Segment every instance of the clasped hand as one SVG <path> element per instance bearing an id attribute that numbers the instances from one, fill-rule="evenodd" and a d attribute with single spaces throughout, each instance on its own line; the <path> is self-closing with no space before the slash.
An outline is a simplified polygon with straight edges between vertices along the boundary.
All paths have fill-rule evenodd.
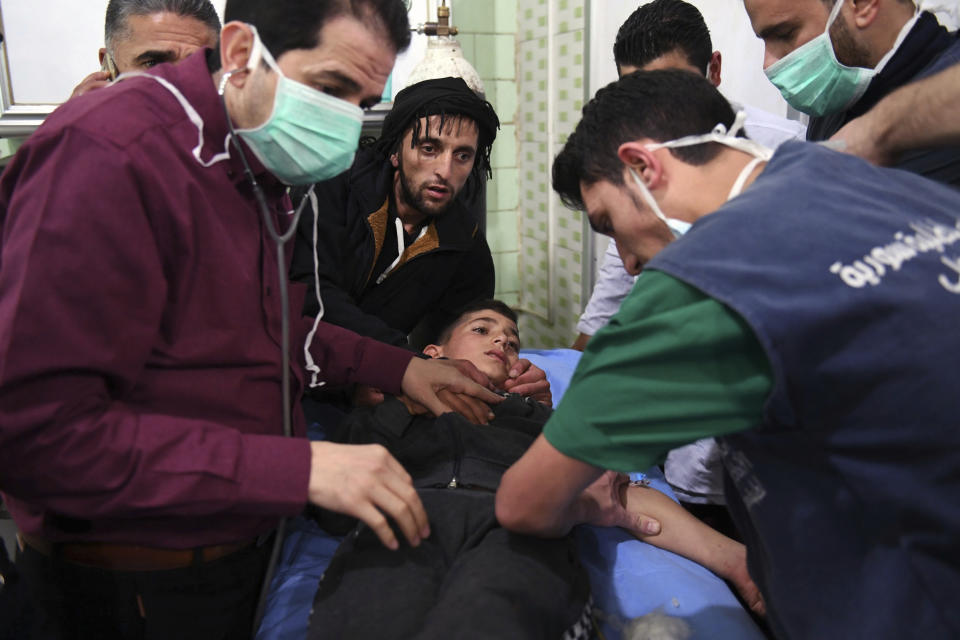
<path id="1" fill-rule="evenodd" d="M 645 537 L 659 534 L 661 526 L 658 521 L 638 511 L 627 511 L 626 493 L 631 479 L 625 474 L 612 471 L 606 471 L 582 492 L 579 498 L 579 510 L 578 521 L 598 526 L 618 526 L 639 537 Z"/>

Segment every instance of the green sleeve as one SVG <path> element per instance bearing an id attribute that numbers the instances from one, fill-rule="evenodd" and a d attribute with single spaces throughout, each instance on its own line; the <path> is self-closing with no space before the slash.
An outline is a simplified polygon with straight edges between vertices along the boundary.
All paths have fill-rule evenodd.
<path id="1" fill-rule="evenodd" d="M 759 424 L 765 400 L 772 389 L 773 379 L 767 356 L 747 323 L 729 308 L 692 287 L 659 271 L 645 272 L 609 324 L 591 339 L 559 406 L 544 428 L 544 436 L 561 453 L 599 467 L 627 472 L 642 470 L 661 461 L 669 450 L 696 440 L 742 431 Z"/>

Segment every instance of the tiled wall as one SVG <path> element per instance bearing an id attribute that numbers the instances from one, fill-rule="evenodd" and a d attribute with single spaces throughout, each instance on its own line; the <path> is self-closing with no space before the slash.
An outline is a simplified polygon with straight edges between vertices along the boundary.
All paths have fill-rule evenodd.
<path id="1" fill-rule="evenodd" d="M 518 19 L 518 84 L 519 104 L 517 124 L 520 147 L 518 163 L 520 179 L 520 308 L 526 312 L 520 320 L 525 346 L 539 348 L 569 347 L 575 336 L 575 326 L 583 304 L 584 244 L 584 223 L 581 215 L 565 208 L 550 187 L 550 172 L 553 160 L 578 121 L 585 94 L 585 28 L 586 0 L 521 0 L 517 3 Z"/>
<path id="2" fill-rule="evenodd" d="M 452 22 L 460 31 L 458 36 L 465 58 L 473 64 L 485 85 L 487 97 L 496 110 L 502 125 L 492 151 L 493 180 L 488 182 L 487 199 L 487 237 L 494 260 L 496 272 L 496 297 L 513 306 L 519 303 L 518 257 L 519 253 L 517 211 L 519 197 L 516 130 L 517 96 L 515 49 L 517 21 L 517 3 L 509 0 L 449 0 Z"/>
<path id="3" fill-rule="evenodd" d="M 0 138 L 0 157 L 5 157 L 14 154 L 18 149 L 25 138 Z"/>
<path id="4" fill-rule="evenodd" d="M 585 93 L 585 30 L 586 0 L 450 0 L 451 13 L 465 57 L 474 65 L 486 85 L 487 95 L 501 119 L 502 128 L 494 147 L 494 180 L 488 184 L 488 238 L 497 270 L 496 296 L 522 311 L 520 323 L 525 347 L 549 348 L 570 346 L 575 336 L 575 326 L 583 305 L 584 268 L 588 260 L 584 254 L 584 223 L 580 214 L 565 209 L 550 187 L 551 162 L 578 120 Z"/>

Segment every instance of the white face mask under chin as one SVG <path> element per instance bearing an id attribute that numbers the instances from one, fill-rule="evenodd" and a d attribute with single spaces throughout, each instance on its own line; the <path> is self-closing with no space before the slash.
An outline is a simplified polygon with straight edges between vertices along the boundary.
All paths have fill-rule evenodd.
<path id="1" fill-rule="evenodd" d="M 749 176 L 759 163 L 769 160 L 773 151 L 749 139 L 736 137 L 743 125 L 746 115 L 744 111 L 739 111 L 729 132 L 723 124 L 719 124 L 708 134 L 688 136 L 670 141 L 648 145 L 644 148 L 651 152 L 663 148 L 677 148 L 715 142 L 725 145 L 755 156 L 741 171 L 728 194 L 727 201 L 741 193 L 745 183 Z M 680 238 L 691 228 L 692 224 L 683 220 L 667 217 L 660 208 L 657 202 L 637 171 L 631 167 L 630 172 L 643 200 L 656 216 L 665 223 L 675 238 Z"/>
<path id="2" fill-rule="evenodd" d="M 663 221 L 670 230 L 675 238 L 683 236 L 692 225 L 688 222 L 675 218 L 669 218 L 665 216 L 649 189 L 643 182 L 641 177 L 637 171 L 631 167 L 630 170 L 631 175 L 640 192 L 640 194 L 645 203 L 659 219 Z"/>

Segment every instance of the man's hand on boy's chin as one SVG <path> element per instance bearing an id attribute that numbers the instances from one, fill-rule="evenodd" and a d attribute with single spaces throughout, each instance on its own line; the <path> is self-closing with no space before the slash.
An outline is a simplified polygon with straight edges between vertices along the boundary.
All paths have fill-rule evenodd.
<path id="1" fill-rule="evenodd" d="M 453 412 L 460 414 L 470 422 L 479 425 L 487 424 L 493 419 L 494 415 L 489 405 L 473 397 L 443 389 L 436 394 Z M 411 400 L 405 396 L 398 396 L 412 415 L 423 415 L 431 413 L 427 408 Z"/>
<path id="2" fill-rule="evenodd" d="M 552 407 L 552 395 L 549 382 L 544 371 L 536 366 L 526 359 L 520 359 L 512 367 L 504 384 L 505 391 L 531 397 L 544 405 Z"/>
<path id="3" fill-rule="evenodd" d="M 413 415 L 430 413 L 436 415 L 450 411 L 458 413 L 474 424 L 487 424 L 494 416 L 490 406 L 503 400 L 491 391 L 492 387 L 487 376 L 478 370 L 471 362 L 464 360 L 429 359 L 425 360 L 414 357 L 407 369 L 414 367 L 418 369 L 435 369 L 435 373 L 419 383 L 408 388 L 405 373 L 402 400 Z M 458 375 L 443 374 L 444 370 L 454 369 Z M 430 378 L 427 388 L 421 383 Z M 431 406 L 426 406 L 425 399 L 431 401 Z"/>
<path id="4" fill-rule="evenodd" d="M 493 416 L 489 405 L 468 395 L 460 394 L 444 389 L 437 391 L 437 397 L 453 411 L 462 415 L 470 422 L 476 424 L 487 424 Z M 373 407 L 385 401 L 385 394 L 379 389 L 365 385 L 357 385 L 353 398 L 353 404 L 357 407 Z M 423 415 L 431 413 L 426 407 L 412 400 L 404 395 L 397 397 L 404 404 L 411 415 Z"/>

